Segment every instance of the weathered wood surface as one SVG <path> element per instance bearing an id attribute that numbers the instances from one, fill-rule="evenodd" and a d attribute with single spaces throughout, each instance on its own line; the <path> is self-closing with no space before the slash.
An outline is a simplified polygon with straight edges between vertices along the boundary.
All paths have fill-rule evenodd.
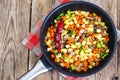
<path id="1" fill-rule="evenodd" d="M 25 36 L 29 33 L 29 29 L 30 11 L 30 2 L 32 1 L 28 0 L 24 1 L 25 0 L 0 0 L 0 79 L 3 80 L 16 80 L 20 75 L 25 73 L 28 69 L 28 49 L 26 49 L 22 44 L 21 46 L 21 42 Z"/>
<path id="2" fill-rule="evenodd" d="M 0 0 L 0 80 L 15 80 L 29 70 L 35 63 L 39 58 L 33 54 L 33 53 L 23 46 L 22 47 L 21 42 L 25 36 L 29 33 L 34 26 L 42 17 L 47 11 L 55 2 L 55 0 Z M 107 67 L 98 73 L 94 75 L 88 77 L 87 76 L 88 80 L 117 80 L 117 77 L 119 77 L 118 80 L 120 80 L 120 41 L 119 41 L 115 56 Z M 114 22 L 116 27 L 120 29 L 120 4 L 119 6 L 120 0 L 85 0 L 93 3 L 99 6 L 105 10 L 110 15 Z M 55 71 L 50 71 L 38 76 L 33 80 L 65 80 L 64 78 Z"/>
<path id="3" fill-rule="evenodd" d="M 120 80 L 120 41 L 118 42 L 117 55 L 117 70 L 118 80 Z M 120 30 L 120 4 L 119 6 L 120 0 L 118 0 L 117 5 L 117 23 L 116 24 L 119 30 Z"/>

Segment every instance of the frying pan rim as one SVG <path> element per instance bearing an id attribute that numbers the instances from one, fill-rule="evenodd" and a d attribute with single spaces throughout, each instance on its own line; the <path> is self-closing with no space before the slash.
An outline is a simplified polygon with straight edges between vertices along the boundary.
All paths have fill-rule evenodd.
<path id="1" fill-rule="evenodd" d="M 83 75 L 81 74 L 76 74 L 68 73 L 64 71 L 62 71 L 59 69 L 60 68 L 52 64 L 50 60 L 48 59 L 46 55 L 48 54 L 44 53 L 45 52 L 43 48 L 42 49 L 43 44 L 43 40 L 41 40 L 40 41 L 40 43 L 41 49 L 45 58 L 52 67 L 62 73 L 70 76 L 82 77 L 91 75 L 96 73 L 100 71 L 105 67 L 106 67 L 106 66 L 112 59 L 115 53 L 116 48 L 117 44 L 117 34 L 114 23 L 113 22 L 111 18 L 107 13 L 107 11 L 106 13 L 103 9 L 96 5 L 92 3 L 84 1 L 72 1 L 61 5 L 60 5 L 52 10 L 46 17 L 42 25 L 40 34 L 40 38 L 41 39 L 42 33 L 44 32 L 43 29 L 47 21 L 50 17 L 53 13 L 54 15 L 54 11 L 55 12 L 59 9 L 67 5 L 75 4 L 78 3 L 92 6 L 104 13 L 104 14 L 109 20 L 112 25 L 113 30 L 114 32 L 115 40 L 113 48 L 113 51 L 111 52 L 112 54 L 105 64 L 101 67 L 100 66 L 99 70 L 97 70 L 91 73 L 89 73 L 85 72 L 87 73 Z"/>

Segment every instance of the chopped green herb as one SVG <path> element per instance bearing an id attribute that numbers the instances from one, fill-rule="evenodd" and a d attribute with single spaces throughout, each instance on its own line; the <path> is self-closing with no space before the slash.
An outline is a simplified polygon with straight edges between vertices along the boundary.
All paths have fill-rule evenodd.
<path id="1" fill-rule="evenodd" d="M 56 20 L 62 19 L 61 18 L 64 14 L 65 13 L 62 13 L 58 16 L 57 16 Z"/>
<path id="2" fill-rule="evenodd" d="M 97 16 L 97 14 L 95 13 L 93 13 L 93 16 Z"/>
<path id="3" fill-rule="evenodd" d="M 75 12 L 69 10 L 68 9 L 67 14 L 69 17 Z"/>
<path id="4" fill-rule="evenodd" d="M 59 17 L 58 15 L 56 19 L 57 20 L 61 19 L 60 15 Z"/>
<path id="5" fill-rule="evenodd" d="M 94 22 L 95 25 L 98 25 L 100 23 L 98 22 Z"/>
<path id="6" fill-rule="evenodd" d="M 103 41 L 99 41 L 97 44 L 97 48 L 101 48 L 106 46 L 105 45 L 104 46 Z"/>
<path id="7" fill-rule="evenodd" d="M 102 45 L 99 43 L 97 43 L 97 48 L 102 48 Z"/>
<path id="8" fill-rule="evenodd" d="M 83 46 L 81 44 L 80 51 L 84 50 L 83 49 Z"/>
<path id="9" fill-rule="evenodd" d="M 71 64 L 71 69 L 74 70 L 76 70 L 76 67 L 72 65 Z"/>
<path id="10" fill-rule="evenodd" d="M 70 34 L 73 35 L 75 34 L 75 30 L 70 30 Z"/>
<path id="11" fill-rule="evenodd" d="M 104 60 L 107 55 L 108 55 L 108 53 L 104 53 L 101 57 L 101 59 L 103 59 Z"/>
<path id="12" fill-rule="evenodd" d="M 103 22 L 100 23 L 101 26 L 105 26 L 105 23 Z"/>
<path id="13" fill-rule="evenodd" d="M 54 54 L 58 54 L 56 53 L 58 52 L 55 48 L 54 53 Z"/>

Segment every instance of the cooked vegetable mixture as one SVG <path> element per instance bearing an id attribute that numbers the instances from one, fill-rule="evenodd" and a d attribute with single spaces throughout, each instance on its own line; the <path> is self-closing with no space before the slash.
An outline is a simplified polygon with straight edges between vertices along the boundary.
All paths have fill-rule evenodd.
<path id="1" fill-rule="evenodd" d="M 77 10 L 76 11 L 68 10 L 67 12 L 63 13 L 62 13 L 58 16 L 56 18 L 51 24 L 51 26 L 49 27 L 44 40 L 47 46 L 47 51 L 50 52 L 51 56 L 52 59 L 53 57 L 54 62 L 55 62 L 62 67 L 64 67 L 72 71 L 82 72 L 81 71 L 87 72 L 88 69 L 92 69 L 93 67 L 98 66 L 101 60 L 104 60 L 109 53 L 109 49 L 107 45 L 109 40 L 108 34 L 107 32 L 107 28 L 104 22 L 102 22 L 102 20 L 100 16 L 99 16 L 95 13 L 90 13 L 89 11 L 85 11 Z"/>

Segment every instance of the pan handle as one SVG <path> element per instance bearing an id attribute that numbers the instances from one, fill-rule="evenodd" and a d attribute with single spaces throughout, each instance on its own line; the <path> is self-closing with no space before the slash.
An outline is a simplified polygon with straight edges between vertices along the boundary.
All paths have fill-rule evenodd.
<path id="1" fill-rule="evenodd" d="M 119 41 L 120 39 L 120 30 L 116 29 L 117 31 L 117 41 Z"/>
<path id="2" fill-rule="evenodd" d="M 33 66 L 31 70 L 26 73 L 21 77 L 17 80 L 32 80 L 32 79 L 40 74 L 44 73 L 53 69 L 53 67 L 48 63 L 44 57 L 43 55 L 38 62 Z M 44 62 L 44 63 L 43 64 L 43 62 Z"/>

